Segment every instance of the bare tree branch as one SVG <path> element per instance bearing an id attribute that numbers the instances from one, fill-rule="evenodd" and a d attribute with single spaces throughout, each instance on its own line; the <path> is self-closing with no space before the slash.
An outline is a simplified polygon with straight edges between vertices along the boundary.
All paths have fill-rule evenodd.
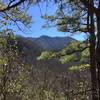
<path id="1" fill-rule="evenodd" d="M 12 5 L 10 4 L 15 0 L 12 0 L 8 5 L 8 6 L 2 9 L 0 9 L 0 12 L 4 12 L 13 8 L 20 5 L 21 4 L 25 1 L 27 0 L 20 0 L 16 3 Z M 10 7 L 10 5 L 11 5 L 11 6 Z"/>

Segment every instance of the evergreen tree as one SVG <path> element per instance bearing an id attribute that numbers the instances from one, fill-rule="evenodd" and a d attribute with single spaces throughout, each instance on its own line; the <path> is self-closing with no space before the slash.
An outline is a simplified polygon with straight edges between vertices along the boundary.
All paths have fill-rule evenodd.
<path id="1" fill-rule="evenodd" d="M 90 60 L 91 70 L 90 68 L 91 74 L 92 90 L 92 94 L 93 100 L 97 100 L 97 98 L 100 99 L 100 93 L 99 91 L 99 95 L 97 97 L 98 92 L 97 94 L 98 87 L 99 89 L 100 92 L 100 77 L 99 78 L 100 72 L 100 55 L 99 56 L 100 48 L 99 50 L 100 46 L 99 40 L 100 34 L 99 36 L 100 32 L 100 24 L 99 26 L 100 20 L 100 0 L 54 0 L 55 3 L 58 4 L 58 8 L 56 12 L 58 12 L 53 16 L 44 16 L 42 17 L 54 23 L 52 24 L 57 27 L 59 31 L 75 33 L 76 32 L 85 32 L 87 35 L 89 32 L 89 39 L 90 47 L 89 53 L 90 51 Z M 48 27 L 49 27 L 48 23 L 47 26 Z M 98 70 L 98 72 L 95 71 Z M 97 25 L 94 24 L 96 23 Z M 68 11 L 69 9 L 69 13 Z M 97 31 L 97 35 L 96 33 Z M 96 41 L 97 39 L 97 43 Z"/>

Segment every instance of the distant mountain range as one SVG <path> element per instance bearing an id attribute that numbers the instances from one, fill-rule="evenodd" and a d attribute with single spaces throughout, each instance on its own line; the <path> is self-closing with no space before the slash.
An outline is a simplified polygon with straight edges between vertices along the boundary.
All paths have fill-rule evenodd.
<path id="1" fill-rule="evenodd" d="M 63 72 L 67 70 L 68 66 L 70 66 L 78 64 L 80 62 L 76 63 L 78 62 L 72 62 L 65 64 L 61 64 L 61 62 L 57 59 L 51 59 L 44 61 L 39 61 L 38 62 L 37 57 L 40 56 L 41 52 L 47 50 L 58 51 L 64 48 L 64 46 L 68 45 L 69 44 L 73 41 L 78 41 L 70 37 L 54 37 L 42 36 L 38 38 L 23 37 L 19 36 L 17 38 L 19 51 L 23 52 L 22 53 L 21 58 L 24 62 L 34 65 L 34 67 L 40 69 L 38 70 L 43 70 L 41 69 L 45 70 L 47 69 L 48 71 L 48 69 L 55 72 L 57 71 L 58 72 Z"/>
<path id="2" fill-rule="evenodd" d="M 38 56 L 42 53 L 41 52 L 46 50 L 50 51 L 50 50 L 54 51 L 58 51 L 64 48 L 64 46 L 68 45 L 69 44 L 73 41 L 77 41 L 76 40 L 70 37 L 56 37 L 42 36 L 38 38 L 34 38 L 26 37 L 17 36 L 18 44 L 18 46 L 19 50 L 23 52 L 23 59 L 25 59 L 31 62 L 34 60 L 36 60 L 37 56 Z"/>
<path id="3" fill-rule="evenodd" d="M 62 49 L 67 45 L 73 41 L 77 41 L 76 40 L 70 37 L 54 37 L 44 36 L 44 35 L 38 38 L 26 38 L 32 41 L 41 47 L 45 50 L 51 50 L 58 51 Z"/>

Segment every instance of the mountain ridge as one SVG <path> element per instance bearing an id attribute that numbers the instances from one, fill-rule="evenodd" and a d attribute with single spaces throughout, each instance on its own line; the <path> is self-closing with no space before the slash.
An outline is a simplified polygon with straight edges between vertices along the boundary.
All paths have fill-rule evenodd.
<path id="1" fill-rule="evenodd" d="M 70 37 L 52 37 L 44 35 L 37 38 L 32 37 L 34 38 L 27 37 L 29 38 L 26 38 L 34 42 L 45 50 L 49 50 L 58 51 L 62 49 L 67 45 L 73 41 L 78 41 Z"/>

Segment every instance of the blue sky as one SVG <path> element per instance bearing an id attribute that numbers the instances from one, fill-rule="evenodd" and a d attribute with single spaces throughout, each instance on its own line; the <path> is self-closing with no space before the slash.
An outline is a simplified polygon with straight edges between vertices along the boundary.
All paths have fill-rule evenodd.
<path id="1" fill-rule="evenodd" d="M 49 5 L 48 9 L 47 7 L 47 12 L 46 9 L 46 5 L 47 4 L 44 3 L 40 4 L 40 6 L 41 9 L 39 9 L 39 7 L 36 5 L 30 8 L 29 12 L 28 12 L 32 17 L 33 22 L 30 29 L 24 33 L 19 31 L 18 33 L 23 36 L 28 37 L 40 37 L 42 35 L 47 35 L 53 37 L 57 36 L 60 37 L 70 36 L 70 33 L 59 32 L 55 29 L 57 28 L 42 28 L 42 24 L 43 26 L 45 24 L 45 20 L 41 18 L 41 14 L 42 12 L 42 15 L 49 14 L 51 15 L 55 13 L 56 7 L 55 6 L 51 6 L 54 4 Z M 80 40 L 84 40 L 84 38 L 86 38 L 84 34 L 79 34 L 71 36 L 72 37 L 74 37 L 76 39 Z M 40 11 L 41 10 L 41 12 Z"/>

